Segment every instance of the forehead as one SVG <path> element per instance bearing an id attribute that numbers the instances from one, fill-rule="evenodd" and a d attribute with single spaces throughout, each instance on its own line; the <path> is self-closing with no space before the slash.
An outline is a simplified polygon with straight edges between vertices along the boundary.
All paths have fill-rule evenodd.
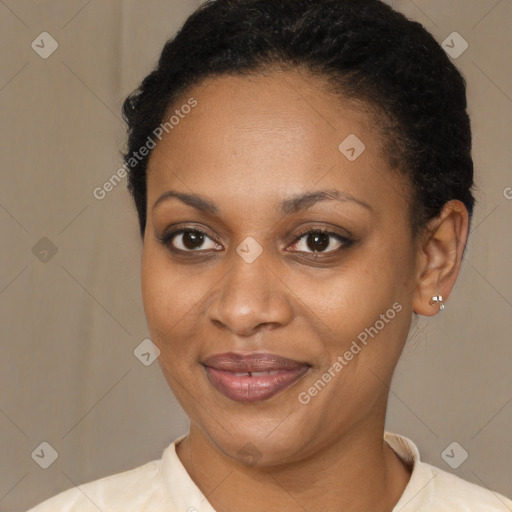
<path id="1" fill-rule="evenodd" d="M 227 200 L 235 194 L 255 203 L 281 199 L 284 193 L 299 193 L 312 188 L 317 184 L 323 187 L 335 187 L 357 196 L 363 195 L 370 201 L 380 199 L 386 189 L 389 195 L 404 198 L 404 190 L 399 177 L 388 169 L 385 156 L 385 147 L 370 113 L 366 112 L 329 91 L 324 81 L 301 71 L 279 71 L 268 75 L 226 76 L 211 78 L 190 89 L 170 108 L 170 115 L 192 98 L 198 103 L 187 115 L 182 114 L 179 123 L 166 133 L 153 151 L 148 167 L 148 201 L 149 205 L 166 188 L 175 188 L 218 197 L 220 201 Z"/>

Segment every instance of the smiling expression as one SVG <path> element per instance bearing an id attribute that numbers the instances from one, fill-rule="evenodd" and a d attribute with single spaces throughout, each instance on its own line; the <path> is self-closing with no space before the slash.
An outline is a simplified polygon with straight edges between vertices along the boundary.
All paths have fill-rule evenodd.
<path id="1" fill-rule="evenodd" d="M 360 427 L 384 420 L 389 384 L 409 330 L 417 273 L 416 251 L 411 228 L 411 194 L 401 175 L 388 167 L 383 140 L 370 113 L 356 108 L 329 92 L 321 80 L 298 71 L 282 71 L 264 75 L 217 77 L 206 80 L 185 93 L 197 101 L 196 108 L 159 142 L 149 158 L 147 181 L 148 204 L 142 261 L 142 284 L 144 307 L 152 339 L 161 351 L 159 361 L 167 381 L 195 427 L 222 452 L 234 458 L 247 441 L 259 449 L 263 463 L 271 464 L 299 459 L 330 445 L 334 440 Z M 365 329 L 369 329 L 397 302 L 401 310 L 339 371 L 335 364 Z M 365 149 L 353 162 L 337 148 L 352 133 L 365 144 Z M 327 371 L 332 377 L 306 405 L 297 398 L 321 380 Z"/>

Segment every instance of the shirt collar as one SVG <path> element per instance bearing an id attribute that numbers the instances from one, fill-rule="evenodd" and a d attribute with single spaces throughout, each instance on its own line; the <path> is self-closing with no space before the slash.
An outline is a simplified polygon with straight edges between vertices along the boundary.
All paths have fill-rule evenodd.
<path id="1" fill-rule="evenodd" d="M 187 433 L 177 439 L 165 449 L 161 462 L 160 471 L 173 503 L 177 510 L 185 510 L 189 512 L 216 512 L 202 492 L 192 480 L 176 453 L 176 445 L 185 438 Z M 410 502 L 416 500 L 424 487 L 437 475 L 422 475 L 423 466 L 420 460 L 420 454 L 415 444 L 409 439 L 401 435 L 385 432 L 384 439 L 403 462 L 412 469 L 411 477 L 399 501 L 394 508 L 392 512 L 406 512 Z M 428 500 L 420 503 L 428 507 Z M 423 501 L 426 496 L 422 496 Z"/>

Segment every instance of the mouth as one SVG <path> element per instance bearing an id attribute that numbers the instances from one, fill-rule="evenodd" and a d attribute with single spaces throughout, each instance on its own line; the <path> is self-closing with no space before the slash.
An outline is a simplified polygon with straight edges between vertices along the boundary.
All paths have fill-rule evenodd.
<path id="1" fill-rule="evenodd" d="M 226 353 L 210 357 L 202 363 L 210 383 L 222 394 L 233 401 L 250 403 L 267 400 L 290 387 L 303 377 L 309 370 L 311 366 L 306 363 L 297 361 L 273 354 L 267 353 L 258 353 L 247 355 L 232 353 Z"/>

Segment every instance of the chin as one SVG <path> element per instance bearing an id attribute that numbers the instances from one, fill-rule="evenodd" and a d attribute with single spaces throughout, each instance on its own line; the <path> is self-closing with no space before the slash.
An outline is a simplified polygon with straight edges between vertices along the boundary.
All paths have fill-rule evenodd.
<path id="1" fill-rule="evenodd" d="M 274 417 L 272 422 L 268 417 L 255 422 L 245 419 L 238 421 L 234 418 L 230 419 L 229 425 L 223 424 L 224 428 L 219 428 L 219 424 L 202 426 L 201 428 L 205 434 L 221 453 L 247 466 L 256 467 L 265 467 L 274 466 L 300 459 L 302 453 L 307 451 L 312 437 L 316 437 L 313 432 L 309 433 L 304 430 L 304 421 L 299 422 L 303 425 L 284 423 L 280 417 L 279 421 Z M 215 427 L 209 430 L 210 426 Z"/>

